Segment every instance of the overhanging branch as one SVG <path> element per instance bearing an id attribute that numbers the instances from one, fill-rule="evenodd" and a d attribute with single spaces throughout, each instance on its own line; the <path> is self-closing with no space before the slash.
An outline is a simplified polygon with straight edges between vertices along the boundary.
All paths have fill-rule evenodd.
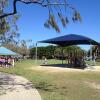
<path id="1" fill-rule="evenodd" d="M 14 0 L 13 3 L 13 12 L 9 13 L 5 13 L 1 15 L 0 14 L 0 19 L 5 18 L 5 17 L 13 15 L 17 13 L 17 6 L 16 8 L 17 2 L 20 2 L 26 4 L 33 4 L 31 3 L 41 5 L 42 7 L 46 7 L 52 5 L 50 6 L 57 5 L 63 5 L 61 6 L 66 5 L 70 8 L 74 10 L 76 9 L 70 4 L 62 3 L 48 3 L 44 4 L 44 0 L 42 2 L 38 2 L 41 0 L 31 0 L 27 1 L 21 0 Z"/>

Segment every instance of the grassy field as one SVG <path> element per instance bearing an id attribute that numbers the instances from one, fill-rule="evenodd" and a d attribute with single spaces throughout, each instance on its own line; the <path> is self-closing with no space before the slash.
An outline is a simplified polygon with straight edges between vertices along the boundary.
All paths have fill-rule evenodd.
<path id="1" fill-rule="evenodd" d="M 67 72 L 55 72 L 57 73 L 52 72 L 48 72 L 41 70 L 35 70 L 31 68 L 37 68 L 38 65 L 41 64 L 41 61 L 38 61 L 38 64 L 34 63 L 36 62 L 32 60 L 27 60 L 25 61 L 24 61 L 16 63 L 16 67 L 12 68 L 0 68 L 0 71 L 3 72 L 14 74 L 16 74 L 24 77 L 31 81 L 38 90 L 39 91 L 41 95 L 43 100 L 100 100 L 100 72 Z M 51 64 L 55 63 L 61 63 L 61 61 L 56 61 L 52 60 L 47 63 Z M 100 65 L 100 62 L 98 62 L 97 65 Z"/>

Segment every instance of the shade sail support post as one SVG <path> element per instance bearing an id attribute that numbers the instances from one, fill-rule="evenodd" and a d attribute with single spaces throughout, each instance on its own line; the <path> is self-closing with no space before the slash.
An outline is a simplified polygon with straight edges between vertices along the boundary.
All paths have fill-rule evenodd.
<path id="1" fill-rule="evenodd" d="M 37 44 L 39 43 L 36 43 L 36 47 L 35 56 L 35 62 L 37 65 Z"/>
<path id="2" fill-rule="evenodd" d="M 91 45 L 90 53 L 91 61 L 92 65 L 95 65 L 95 59 L 92 48 L 92 43 Z"/>
<path id="3" fill-rule="evenodd" d="M 92 56 L 92 46 L 91 44 L 90 54 L 91 60 L 91 62 L 93 57 Z"/>
<path id="4" fill-rule="evenodd" d="M 63 63 L 63 59 L 64 55 L 63 52 L 63 45 L 61 48 L 62 60 L 62 65 Z"/>

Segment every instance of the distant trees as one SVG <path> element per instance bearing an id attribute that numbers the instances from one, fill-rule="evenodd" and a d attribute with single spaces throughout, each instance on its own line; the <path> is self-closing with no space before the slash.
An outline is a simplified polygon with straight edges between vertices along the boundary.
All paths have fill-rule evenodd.
<path id="1" fill-rule="evenodd" d="M 67 57 L 69 53 L 76 53 L 74 52 L 82 54 L 84 52 L 81 48 L 77 46 L 73 46 L 63 47 L 63 55 L 62 54 L 62 47 L 58 46 L 47 46 L 45 47 L 38 47 L 38 56 L 37 54 L 38 58 L 42 59 L 43 55 L 44 56 L 48 59 L 56 58 L 60 59 L 62 56 L 65 58 Z M 35 57 L 35 54 L 36 50 L 35 52 L 36 48 L 34 47 L 30 49 L 30 55 L 31 57 Z"/>
<path id="2" fill-rule="evenodd" d="M 82 56 L 83 52 L 84 54 L 84 50 L 83 50 L 78 46 L 76 46 L 72 45 L 74 46 L 69 46 L 63 47 L 63 48 L 59 46 L 55 49 L 55 54 L 54 52 L 55 55 L 53 56 L 60 58 L 58 57 L 63 58 L 61 57 L 66 58 L 69 56 L 70 56 L 70 54 L 74 55 L 75 56 Z M 63 51 L 62 52 L 62 50 L 63 50 Z M 62 56 L 62 54 L 63 54 L 63 55 Z"/>
<path id="3" fill-rule="evenodd" d="M 91 47 L 92 51 L 92 55 L 94 56 L 94 55 L 98 58 L 100 59 L 100 46 L 93 46 Z"/>
<path id="4" fill-rule="evenodd" d="M 62 54 L 62 47 L 58 46 L 48 45 L 50 46 L 42 47 L 37 47 L 37 53 L 38 51 L 37 55 L 39 59 L 41 59 L 45 56 L 47 59 L 51 59 L 55 58 L 58 59 L 62 59 L 62 56 L 64 59 L 68 57 L 70 53 L 71 53 L 76 56 L 83 56 L 83 54 L 85 51 L 81 49 L 81 48 L 77 46 L 73 46 L 63 47 L 63 56 Z M 35 47 L 28 49 L 30 48 L 27 48 L 26 42 L 27 41 L 23 40 L 19 43 L 21 44 L 16 44 L 12 43 L 4 44 L 4 46 L 12 50 L 13 51 L 14 51 L 24 56 L 30 56 L 31 58 L 35 58 L 36 56 L 36 48 Z"/>
<path id="5" fill-rule="evenodd" d="M 42 59 L 43 57 L 44 56 L 49 59 L 53 58 L 54 52 L 56 47 L 54 46 L 48 46 L 46 47 L 38 47 L 38 55 L 37 53 L 38 58 Z M 36 52 L 36 48 L 34 47 L 30 49 L 30 54 L 31 58 L 35 57 Z"/>
<path id="6" fill-rule="evenodd" d="M 18 52 L 22 55 L 24 56 L 29 55 L 29 49 L 27 47 L 26 41 L 24 40 L 22 40 L 19 46 L 19 51 Z"/>
<path id="7" fill-rule="evenodd" d="M 5 43 L 2 45 L 8 48 L 17 53 L 21 54 L 23 56 L 29 56 L 29 48 L 28 50 L 26 42 L 27 41 L 23 40 L 21 42 L 17 44 L 13 42 Z"/>

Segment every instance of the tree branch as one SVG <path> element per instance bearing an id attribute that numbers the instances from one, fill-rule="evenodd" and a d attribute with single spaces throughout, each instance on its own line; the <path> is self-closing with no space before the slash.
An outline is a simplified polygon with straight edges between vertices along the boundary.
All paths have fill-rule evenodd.
<path id="1" fill-rule="evenodd" d="M 27 1 L 21 0 L 14 0 L 13 3 L 13 12 L 9 13 L 5 13 L 1 15 L 0 14 L 0 19 L 5 18 L 5 17 L 13 15 L 17 13 L 17 7 L 16 6 L 18 1 L 25 4 L 33 4 L 31 3 L 41 5 L 42 7 L 46 7 L 52 5 L 50 6 L 57 5 L 66 5 L 70 8 L 74 10 L 76 9 L 70 4 L 62 3 L 48 3 L 44 4 L 44 1 L 46 0 L 42 0 L 42 2 L 38 2 L 41 0 L 31 0 Z"/>

